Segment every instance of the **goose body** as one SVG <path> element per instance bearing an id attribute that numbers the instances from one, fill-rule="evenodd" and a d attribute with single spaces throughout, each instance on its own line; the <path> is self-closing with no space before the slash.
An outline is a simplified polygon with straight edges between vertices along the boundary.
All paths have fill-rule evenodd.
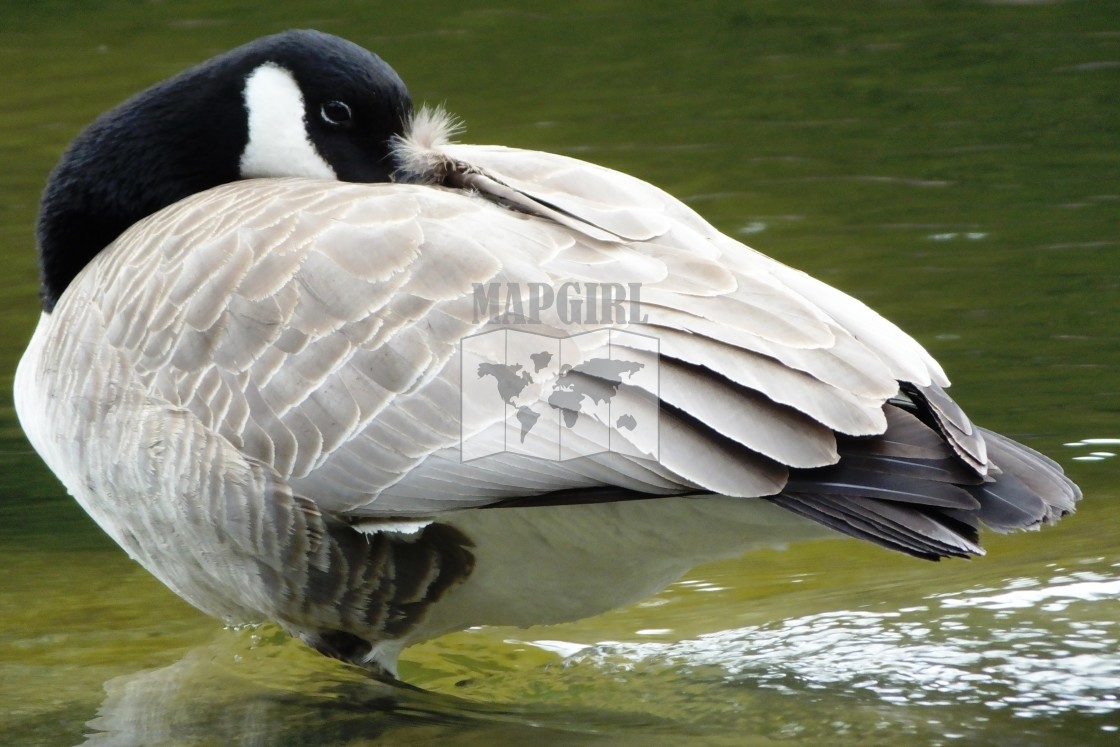
<path id="1" fill-rule="evenodd" d="M 326 654 L 391 674 L 401 647 L 470 624 L 543 624 L 586 616 L 652 593 L 699 561 L 833 529 L 926 559 L 980 554 L 979 523 L 1002 531 L 1049 522 L 1072 510 L 1080 492 L 1050 459 L 972 424 L 945 392 L 946 375 L 917 342 L 861 303 L 722 234 L 674 197 L 633 177 L 563 156 L 499 147 L 454 144 L 448 116 L 425 109 L 413 116 L 404 86 L 383 62 L 359 47 L 316 32 L 289 32 L 242 47 L 155 87 L 103 116 L 70 147 L 49 183 L 39 224 L 45 311 L 16 375 L 17 413 L 34 448 L 91 516 L 136 560 L 197 608 L 230 621 L 272 620 Z M 465 393 L 483 371 L 466 342 L 497 331 L 547 341 L 566 361 L 512 369 L 526 389 L 508 408 L 482 409 Z M 640 312 L 572 318 L 570 303 L 498 309 L 479 301 L 481 289 L 561 289 L 582 308 Z M 623 392 L 652 406 L 657 430 L 621 426 L 591 405 Z M 532 452 L 536 432 L 510 439 L 514 405 L 561 434 L 561 453 Z M 646 361 L 658 377 L 602 373 L 595 362 L 629 356 Z M 594 294 L 603 287 L 640 289 L 640 308 L 606 304 Z M 577 422 L 615 438 L 609 448 L 588 448 Z M 573 382 L 608 390 L 608 396 L 572 401 Z"/>

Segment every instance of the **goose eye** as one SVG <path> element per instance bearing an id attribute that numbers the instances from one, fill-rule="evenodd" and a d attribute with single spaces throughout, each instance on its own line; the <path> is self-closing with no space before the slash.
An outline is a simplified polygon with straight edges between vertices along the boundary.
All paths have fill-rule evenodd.
<path id="1" fill-rule="evenodd" d="M 352 120 L 352 113 L 350 108 L 345 102 L 335 100 L 324 103 L 321 108 L 320 113 L 321 117 L 326 124 L 337 127 L 345 127 L 350 125 Z"/>

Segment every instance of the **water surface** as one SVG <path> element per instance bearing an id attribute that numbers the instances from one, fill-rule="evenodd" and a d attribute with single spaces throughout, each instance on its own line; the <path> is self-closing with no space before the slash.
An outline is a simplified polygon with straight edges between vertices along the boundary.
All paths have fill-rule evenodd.
<path id="1" fill-rule="evenodd" d="M 53 2 L 0 7 L 0 48 L 6 103 L 0 112 L 0 249 L 6 270 L 0 282 L 0 691 L 2 742 L 13 745 L 444 744 L 854 744 L 1087 744 L 1112 742 L 1120 726 L 1120 458 L 1120 352 L 1120 4 L 1109 0 L 1063 3 L 740 3 L 605 2 L 369 5 L 343 3 Z M 229 631 L 185 605 L 124 556 L 65 495 L 22 439 L 8 395 L 15 364 L 37 318 L 33 225 L 39 189 L 62 148 L 86 122 L 133 91 L 250 38 L 295 25 L 339 33 L 375 50 L 397 68 L 417 99 L 444 104 L 467 121 L 467 139 L 558 151 L 627 171 L 676 193 L 727 233 L 860 297 L 911 332 L 942 361 L 972 418 L 1054 456 L 1082 484 L 1087 497 L 1077 517 L 1040 533 L 987 537 L 985 559 L 927 564 L 847 540 L 815 542 L 702 567 L 653 599 L 579 623 L 540 630 L 480 629 L 449 636 L 407 651 L 401 674 L 428 693 L 390 690 L 301 648 L 270 627 Z"/>

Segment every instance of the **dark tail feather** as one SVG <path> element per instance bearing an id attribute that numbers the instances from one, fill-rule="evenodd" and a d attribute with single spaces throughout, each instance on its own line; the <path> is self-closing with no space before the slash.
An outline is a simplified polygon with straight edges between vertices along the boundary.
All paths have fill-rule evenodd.
<path id="1" fill-rule="evenodd" d="M 927 391 L 907 386 L 905 396 L 885 406 L 889 429 L 881 437 L 837 439 L 841 460 L 834 466 L 809 470 L 791 470 L 789 482 L 781 494 L 769 500 L 844 533 L 925 559 L 984 554 L 977 535 L 980 522 L 1000 532 L 1050 523 L 1073 511 L 1080 492 L 1055 462 L 1014 441 L 971 424 L 957 405 L 941 389 Z"/>
<path id="2" fill-rule="evenodd" d="M 1052 523 L 1074 511 L 1076 502 L 1081 498 L 1081 491 L 1066 477 L 1057 463 L 1032 449 L 991 431 L 980 429 L 986 442 L 993 469 L 988 470 L 993 481 L 969 489 L 981 503 L 979 518 L 988 526 L 998 531 L 1005 531 Z"/>
<path id="3" fill-rule="evenodd" d="M 798 494 L 783 494 L 769 499 L 781 506 L 846 534 L 873 542 L 887 548 L 925 559 L 938 560 L 943 557 L 966 557 L 983 554 L 975 529 L 956 521 L 945 515 L 931 516 L 919 509 L 899 506 L 888 501 L 855 497 L 838 498 L 830 495 Z"/>
<path id="4" fill-rule="evenodd" d="M 901 404 L 907 407 L 906 398 L 912 403 L 912 412 L 942 435 L 947 442 L 961 459 L 981 473 L 989 461 L 985 440 L 979 429 L 975 427 L 957 403 L 950 398 L 943 388 L 934 384 L 924 387 L 920 387 L 910 384 L 902 384 L 900 391 Z"/>

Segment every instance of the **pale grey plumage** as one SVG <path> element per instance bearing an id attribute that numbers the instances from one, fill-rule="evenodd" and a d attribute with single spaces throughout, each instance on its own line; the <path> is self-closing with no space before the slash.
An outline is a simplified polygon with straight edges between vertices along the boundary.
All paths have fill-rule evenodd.
<path id="1" fill-rule="evenodd" d="M 553 154 L 449 143 L 450 122 L 441 112 L 421 111 L 394 147 L 397 184 L 353 184 L 304 178 L 241 180 L 192 195 L 136 223 L 89 263 L 42 321 L 17 373 L 17 405 L 31 441 L 79 501 L 118 543 L 178 593 L 203 610 L 228 619 L 272 619 L 332 656 L 390 669 L 401 645 L 451 629 L 484 622 L 548 622 L 591 614 L 669 581 L 696 559 L 727 554 L 750 540 L 713 545 L 708 539 L 767 515 L 765 499 L 839 530 L 923 557 L 977 554 L 977 517 L 1000 529 L 1037 524 L 1071 511 L 1078 494 L 1056 466 L 1023 447 L 976 428 L 944 392 L 945 374 L 917 342 L 859 302 L 722 235 L 684 204 L 652 186 L 617 172 Z M 462 339 L 498 327 L 578 337 L 602 324 L 568 320 L 551 307 L 533 325 L 502 322 L 479 310 L 475 289 L 489 284 L 558 286 L 570 282 L 641 284 L 643 318 L 613 325 L 649 336 L 621 343 L 640 353 L 653 337 L 662 360 L 657 386 L 631 384 L 659 403 L 658 459 L 608 452 L 555 462 L 508 451 L 468 462 L 460 458 L 463 440 L 493 438 L 503 419 L 461 420 Z M 541 591 L 548 601 L 523 598 L 522 590 L 570 583 L 566 568 L 532 568 L 534 548 L 567 548 L 586 579 L 580 591 Z M 587 555 L 577 528 L 616 515 L 630 523 Z M 611 499 L 707 494 L 743 499 L 720 515 L 680 497 L 621 504 Z M 654 562 L 628 556 L 665 531 L 666 557 Z M 525 507 L 540 503 L 598 503 L 577 514 Z M 653 446 L 620 429 L 638 455 Z M 588 368 L 571 374 L 621 386 Z M 1023 478 L 1005 479 L 1000 469 L 1010 464 Z"/>

